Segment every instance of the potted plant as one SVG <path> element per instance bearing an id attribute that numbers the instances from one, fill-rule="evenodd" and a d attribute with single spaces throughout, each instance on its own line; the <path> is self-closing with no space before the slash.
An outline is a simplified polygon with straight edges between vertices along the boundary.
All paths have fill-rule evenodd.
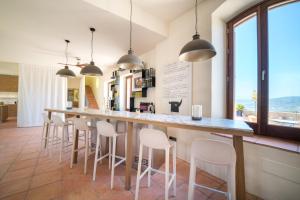
<path id="1" fill-rule="evenodd" d="M 236 115 L 242 117 L 244 109 L 245 108 L 244 105 L 240 104 L 237 104 L 236 107 Z"/>

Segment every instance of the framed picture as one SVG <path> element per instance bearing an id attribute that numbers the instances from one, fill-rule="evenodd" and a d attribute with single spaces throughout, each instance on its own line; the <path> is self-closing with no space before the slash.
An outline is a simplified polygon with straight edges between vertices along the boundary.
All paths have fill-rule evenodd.
<path id="1" fill-rule="evenodd" d="M 142 73 L 138 73 L 133 75 L 132 87 L 132 91 L 141 91 L 142 89 L 142 85 L 143 81 L 142 77 Z"/>

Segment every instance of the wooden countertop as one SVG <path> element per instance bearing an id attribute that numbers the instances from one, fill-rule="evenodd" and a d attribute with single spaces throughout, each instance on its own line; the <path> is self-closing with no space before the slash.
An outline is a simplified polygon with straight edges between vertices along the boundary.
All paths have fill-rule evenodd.
<path id="1" fill-rule="evenodd" d="M 192 120 L 190 116 L 178 115 L 155 114 L 145 113 L 136 113 L 124 111 L 107 111 L 107 112 L 97 109 L 82 109 L 74 108 L 69 110 L 67 109 L 62 109 L 48 108 L 44 110 L 46 111 L 86 116 L 96 117 L 100 118 L 113 119 L 130 122 L 138 123 L 151 124 L 160 126 L 180 128 L 187 129 L 219 133 L 234 135 L 243 136 L 253 136 L 253 130 L 245 122 L 237 120 L 224 119 L 216 118 L 204 118 L 200 121 L 196 121 Z"/>

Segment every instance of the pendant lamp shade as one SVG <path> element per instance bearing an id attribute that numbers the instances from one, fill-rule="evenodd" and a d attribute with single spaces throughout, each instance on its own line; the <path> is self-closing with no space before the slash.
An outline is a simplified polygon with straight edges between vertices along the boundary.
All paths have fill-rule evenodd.
<path id="1" fill-rule="evenodd" d="M 60 76 L 63 77 L 74 77 L 76 76 L 74 72 L 73 71 L 69 69 L 68 64 L 68 45 L 70 42 L 69 40 L 65 40 L 66 44 L 65 54 L 66 58 L 66 64 L 64 68 L 59 70 L 59 71 L 55 74 Z"/>
<path id="2" fill-rule="evenodd" d="M 81 69 L 80 74 L 90 76 L 102 76 L 103 74 L 103 73 L 99 67 L 95 66 L 95 64 L 92 60 L 90 63 L 90 64 Z"/>
<path id="3" fill-rule="evenodd" d="M 189 42 L 181 49 L 180 53 L 179 58 L 181 61 L 196 62 L 203 61 L 211 58 L 215 56 L 216 54 L 215 48 L 214 48 L 212 44 L 205 40 L 199 38 L 201 37 L 197 34 L 193 36 L 193 40 Z"/>
<path id="4" fill-rule="evenodd" d="M 200 35 L 198 34 L 197 23 L 198 22 L 197 7 L 198 3 L 197 0 L 195 2 L 195 20 L 196 18 L 195 29 L 196 33 L 193 36 L 193 40 L 187 43 L 181 50 L 179 56 L 179 60 L 184 61 L 193 62 L 197 62 L 207 60 L 215 56 L 216 52 L 214 46 L 209 42 L 200 38 Z"/>
<path id="5" fill-rule="evenodd" d="M 93 33 L 95 32 L 95 28 L 90 28 L 91 34 L 92 32 L 91 48 L 91 60 L 90 64 L 86 65 L 85 67 L 81 69 L 80 74 L 90 76 L 102 76 L 103 74 L 103 73 L 100 68 L 96 66 L 93 60 Z"/>
<path id="6" fill-rule="evenodd" d="M 125 55 L 120 58 L 117 63 L 118 67 L 122 69 L 137 69 L 141 67 L 142 65 L 142 61 L 135 55 L 134 54 L 132 50 L 130 50 L 129 49 L 128 54 Z"/>
<path id="7" fill-rule="evenodd" d="M 67 65 L 64 67 L 65 68 L 59 70 L 59 71 L 55 74 L 60 76 L 63 77 L 75 77 L 76 76 L 74 72 L 72 70 L 71 71 Z"/>
<path id="8" fill-rule="evenodd" d="M 117 62 L 117 66 L 122 69 L 126 69 L 135 70 L 141 69 L 143 65 L 141 60 L 140 60 L 138 56 L 134 55 L 134 53 L 131 47 L 132 47 L 132 0 L 130 0 L 130 32 L 129 43 L 130 47 L 128 51 L 128 54 L 122 56 Z"/>

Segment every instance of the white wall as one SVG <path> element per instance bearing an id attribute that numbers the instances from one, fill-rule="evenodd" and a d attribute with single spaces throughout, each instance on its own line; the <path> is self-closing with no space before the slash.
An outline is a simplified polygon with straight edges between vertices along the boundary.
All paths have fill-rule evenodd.
<path id="1" fill-rule="evenodd" d="M 173 63 L 178 61 L 178 56 L 181 49 L 184 45 L 192 39 L 192 35 L 195 33 L 194 28 L 194 10 L 192 9 L 170 23 L 169 28 L 169 37 L 165 40 L 157 45 L 155 49 L 141 56 L 147 63 L 150 63 L 156 66 L 156 78 L 157 82 L 155 90 L 155 102 L 159 102 L 159 95 L 162 91 L 162 82 L 160 74 L 162 74 L 162 66 Z M 193 82 L 193 104 L 203 104 L 203 116 L 211 116 L 211 97 L 212 99 L 211 90 L 211 61 L 207 61 L 200 63 L 194 63 Z M 200 36 L 204 39 L 211 41 L 211 13 L 225 0 L 212 0 L 201 2 L 198 7 L 198 28 Z M 156 110 L 158 113 L 163 112 L 164 108 L 158 103 L 156 103 Z M 190 114 L 191 110 L 187 108 L 181 113 L 186 114 Z"/>
<path id="2" fill-rule="evenodd" d="M 18 75 L 18 65 L 17 63 L 5 62 L 1 62 L 0 60 L 0 74 L 9 75 Z"/>

